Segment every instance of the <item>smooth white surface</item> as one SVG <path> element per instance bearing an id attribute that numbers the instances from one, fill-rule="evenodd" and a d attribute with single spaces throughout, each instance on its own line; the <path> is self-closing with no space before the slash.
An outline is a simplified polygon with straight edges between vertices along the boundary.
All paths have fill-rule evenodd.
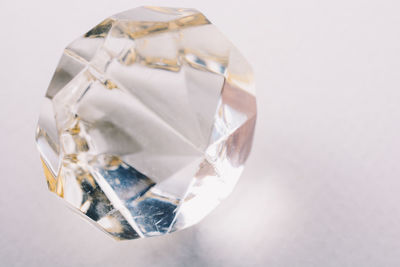
<path id="1" fill-rule="evenodd" d="M 319 266 L 400 266 L 400 126 L 400 6 L 398 1 L 367 1 L 363 0 L 333 1 L 306 0 L 262 1 L 255 0 L 239 1 L 128 1 L 116 0 L 20 1 L 1 0 L 0 70 L 1 83 L 0 98 L 0 165 L 1 175 L 0 198 L 0 266 Z M 129 8 L 144 4 L 198 8 L 231 39 L 252 64 L 256 72 L 259 116 L 254 149 L 240 182 L 232 195 L 198 226 L 169 236 L 119 243 L 115 242 L 71 212 L 47 190 L 34 140 L 34 131 L 42 99 L 63 48 L 71 41 L 106 17 Z"/>

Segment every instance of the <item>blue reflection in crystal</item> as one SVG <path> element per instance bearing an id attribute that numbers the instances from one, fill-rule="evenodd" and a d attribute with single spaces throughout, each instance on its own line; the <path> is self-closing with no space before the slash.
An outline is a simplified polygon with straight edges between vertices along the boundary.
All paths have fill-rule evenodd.
<path id="1" fill-rule="evenodd" d="M 123 162 L 114 168 L 98 168 L 99 173 L 106 181 L 117 195 L 124 203 L 130 212 L 137 225 L 145 236 L 159 235 L 168 231 L 175 217 L 177 206 L 177 200 L 175 201 L 154 192 L 155 190 L 151 190 L 155 184 L 153 180 L 127 164 Z"/>
<path id="2" fill-rule="evenodd" d="M 125 202 L 128 203 L 141 196 L 147 192 L 151 187 L 155 185 L 154 181 L 127 164 L 122 163 L 115 169 L 99 169 L 100 173 L 112 188 L 119 198 Z"/>
<path id="3" fill-rule="evenodd" d="M 166 198 L 162 198 L 159 196 L 153 194 L 149 191 L 146 195 L 136 201 L 132 202 L 128 207 L 128 208 L 134 217 L 135 221 L 144 235 L 147 236 L 159 235 L 165 233 L 167 233 L 176 215 L 177 205 Z"/>

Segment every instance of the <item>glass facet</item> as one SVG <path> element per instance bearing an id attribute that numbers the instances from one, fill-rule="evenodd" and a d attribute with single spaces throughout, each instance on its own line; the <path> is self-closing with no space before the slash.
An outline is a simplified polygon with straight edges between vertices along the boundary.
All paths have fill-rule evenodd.
<path id="1" fill-rule="evenodd" d="M 105 20 L 66 47 L 47 91 L 37 129 L 36 139 L 49 189 L 62 198 L 102 229 L 118 240 L 161 235 L 185 228 L 198 222 L 215 208 L 217 204 L 232 191 L 250 151 L 256 119 L 256 102 L 253 87 L 253 76 L 251 68 L 244 58 L 204 15 L 193 9 L 154 7 L 140 7 L 117 14 Z"/>

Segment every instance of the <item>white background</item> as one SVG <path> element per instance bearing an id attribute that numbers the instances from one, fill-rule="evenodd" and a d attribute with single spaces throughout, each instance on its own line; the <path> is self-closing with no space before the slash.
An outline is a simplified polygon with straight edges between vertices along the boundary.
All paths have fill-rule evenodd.
<path id="1" fill-rule="evenodd" d="M 0 67 L 0 266 L 316 266 L 400 266 L 400 141 L 400 21 L 398 1 L 339 0 L 335 1 L 307 0 L 257 1 L 253 0 L 205 1 L 124 1 L 120 0 L 16 1 L 0 1 Z M 127 242 L 115 242 L 73 213 L 47 190 L 34 140 L 34 133 L 41 101 L 65 45 L 111 14 L 144 4 L 181 7 L 193 7 L 199 9 L 231 39 L 253 65 L 256 74 L 259 117 L 254 148 L 243 175 L 233 194 L 198 226 L 168 236 Z"/>

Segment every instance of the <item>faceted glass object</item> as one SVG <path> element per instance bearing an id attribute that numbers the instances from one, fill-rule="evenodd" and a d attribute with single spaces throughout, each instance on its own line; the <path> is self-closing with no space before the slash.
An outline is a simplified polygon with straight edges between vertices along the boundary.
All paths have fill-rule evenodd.
<path id="1" fill-rule="evenodd" d="M 139 7 L 115 15 L 105 20 L 66 47 L 47 91 L 37 129 L 36 139 L 49 189 L 67 202 L 101 229 L 119 240 L 161 235 L 185 228 L 198 222 L 215 208 L 219 202 L 231 192 L 242 170 L 250 151 L 256 119 L 256 102 L 253 87 L 253 76 L 251 68 L 244 58 L 204 15 L 193 9 L 154 7 Z"/>

